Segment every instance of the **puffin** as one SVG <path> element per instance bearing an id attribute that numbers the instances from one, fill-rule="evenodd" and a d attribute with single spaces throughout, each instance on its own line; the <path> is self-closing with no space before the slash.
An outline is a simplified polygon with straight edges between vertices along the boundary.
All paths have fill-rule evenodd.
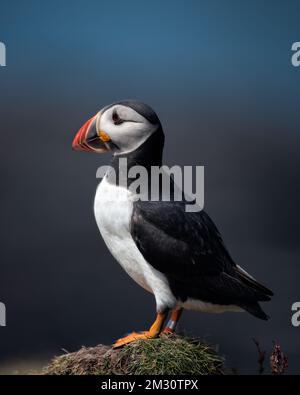
<path id="1" fill-rule="evenodd" d="M 172 334 L 176 329 L 177 324 L 184 309 L 210 313 L 220 313 L 228 311 L 247 312 L 260 319 L 265 320 L 269 318 L 260 306 L 260 302 L 270 301 L 274 293 L 259 282 L 233 261 L 214 222 L 204 210 L 191 212 L 186 210 L 185 200 L 172 199 L 166 200 L 160 195 L 158 200 L 138 199 L 130 186 L 135 177 L 128 177 L 129 170 L 135 166 L 141 166 L 150 172 L 153 166 L 161 167 L 165 137 L 161 123 L 157 115 L 151 107 L 142 102 L 134 100 L 123 100 L 109 105 L 103 108 L 83 125 L 76 134 L 72 144 L 73 150 L 98 153 L 110 152 L 112 156 L 111 163 L 97 188 L 94 203 L 94 212 L 97 225 L 104 241 L 114 258 L 135 282 L 154 295 L 156 306 L 156 319 L 148 330 L 130 333 L 116 341 L 113 346 L 117 348 L 137 340 L 154 338 L 164 334 Z M 127 171 L 125 175 L 126 183 L 119 181 L 124 175 L 119 162 L 126 159 Z"/>

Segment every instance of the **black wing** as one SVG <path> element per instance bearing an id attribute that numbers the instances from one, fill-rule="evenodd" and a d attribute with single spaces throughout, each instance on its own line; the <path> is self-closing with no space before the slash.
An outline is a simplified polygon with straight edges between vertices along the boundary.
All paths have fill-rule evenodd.
<path id="1" fill-rule="evenodd" d="M 149 264 L 167 276 L 171 290 L 176 298 L 185 301 L 188 297 L 220 305 L 237 305 L 247 310 L 260 318 L 266 319 L 267 317 L 257 302 L 270 300 L 272 292 L 258 283 L 244 272 L 234 263 L 225 247 L 219 232 L 209 216 L 203 211 L 193 213 L 185 212 L 184 202 L 155 202 L 151 201 L 147 202 L 139 201 L 134 203 L 131 225 L 131 234 L 137 246 Z"/>

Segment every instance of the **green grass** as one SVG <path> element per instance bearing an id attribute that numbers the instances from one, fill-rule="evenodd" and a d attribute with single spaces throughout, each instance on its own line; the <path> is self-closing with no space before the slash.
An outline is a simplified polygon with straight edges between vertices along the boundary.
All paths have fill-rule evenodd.
<path id="1" fill-rule="evenodd" d="M 144 340 L 140 340 L 127 345 L 123 348 L 114 350 L 107 346 L 102 345 L 91 348 L 84 347 L 77 352 L 64 355 L 54 358 L 51 364 L 44 369 L 44 374 L 61 375 L 96 375 L 119 374 L 127 374 L 146 375 L 150 374 L 159 375 L 165 374 L 174 375 L 206 375 L 223 374 L 223 360 L 211 346 L 196 338 L 174 335 L 169 335 L 154 339 Z"/>

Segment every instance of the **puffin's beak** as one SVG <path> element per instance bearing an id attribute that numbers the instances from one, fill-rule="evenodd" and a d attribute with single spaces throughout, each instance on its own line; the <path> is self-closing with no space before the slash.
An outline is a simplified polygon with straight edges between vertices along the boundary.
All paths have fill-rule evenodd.
<path id="1" fill-rule="evenodd" d="M 73 149 L 79 151 L 93 152 L 102 153 L 108 151 L 108 149 L 104 141 L 100 137 L 97 132 L 96 125 L 96 115 L 87 121 L 80 129 L 77 133 L 73 141 L 72 146 Z"/>

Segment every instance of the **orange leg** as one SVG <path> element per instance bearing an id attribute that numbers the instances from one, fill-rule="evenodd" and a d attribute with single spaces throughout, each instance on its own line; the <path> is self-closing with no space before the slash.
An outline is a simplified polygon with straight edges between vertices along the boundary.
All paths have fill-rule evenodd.
<path id="1" fill-rule="evenodd" d="M 113 348 L 117 348 L 129 343 L 142 339 L 148 339 L 157 337 L 160 333 L 162 327 L 166 317 L 166 313 L 158 313 L 155 321 L 152 325 L 150 329 L 147 331 L 136 333 L 138 332 L 134 332 L 122 338 L 121 338 L 114 343 Z"/>
<path id="2" fill-rule="evenodd" d="M 176 328 L 177 325 L 182 313 L 182 309 L 178 309 L 176 310 L 172 310 L 170 318 L 165 328 L 164 329 L 161 333 L 162 334 L 171 334 L 175 332 Z"/>

